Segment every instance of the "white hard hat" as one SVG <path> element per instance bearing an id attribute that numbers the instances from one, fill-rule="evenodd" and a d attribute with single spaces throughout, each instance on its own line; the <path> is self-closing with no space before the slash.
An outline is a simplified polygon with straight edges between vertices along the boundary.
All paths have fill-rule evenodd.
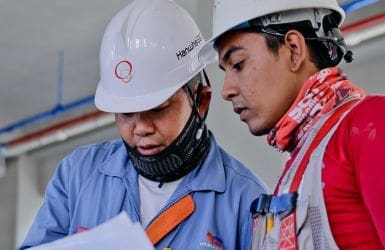
<path id="1" fill-rule="evenodd" d="M 217 53 L 214 47 L 215 40 L 224 33 L 250 20 L 261 17 L 280 12 L 286 12 L 291 14 L 285 16 L 286 19 L 270 20 L 265 25 L 271 24 L 275 21 L 278 23 L 285 23 L 297 21 L 308 20 L 309 14 L 305 15 L 303 10 L 311 10 L 316 9 L 327 10 L 326 15 L 333 13 L 338 17 L 337 20 L 339 26 L 343 22 L 345 15 L 343 9 L 339 7 L 336 0 L 235 0 L 214 0 L 213 21 L 213 36 L 204 46 L 199 53 L 199 60 L 203 63 L 209 63 L 214 62 L 217 58 Z M 313 13 L 312 19 L 316 18 Z M 321 22 L 323 20 L 315 20 Z"/>
<path id="2" fill-rule="evenodd" d="M 95 96 L 95 103 L 98 109 L 106 112 L 123 113 L 139 112 L 154 108 L 164 102 L 193 77 L 203 69 L 204 65 L 199 62 L 198 53 L 205 41 L 197 25 L 188 12 L 171 0 L 135 0 L 119 12 L 110 22 L 104 34 L 100 51 L 100 79 Z"/>

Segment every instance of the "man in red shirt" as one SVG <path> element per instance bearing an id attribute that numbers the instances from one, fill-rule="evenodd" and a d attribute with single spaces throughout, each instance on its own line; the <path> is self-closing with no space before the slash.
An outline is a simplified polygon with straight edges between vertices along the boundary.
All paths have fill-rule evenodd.
<path id="1" fill-rule="evenodd" d="M 219 66 L 225 73 L 222 95 L 225 100 L 232 102 L 234 111 L 240 115 L 240 120 L 248 124 L 250 132 L 255 136 L 267 135 L 268 143 L 279 150 L 289 152 L 291 157 L 287 163 L 276 187 L 274 195 L 262 195 L 250 206 L 255 222 L 253 249 L 385 249 L 385 96 L 366 96 L 362 90 L 353 85 L 337 66 L 343 58 L 347 62 L 352 62 L 352 52 L 347 49 L 339 28 L 344 18 L 344 13 L 335 0 L 276 0 L 272 1 L 250 0 L 237 1 L 229 0 L 215 0 L 213 36 L 200 51 L 200 60 L 206 63 L 214 61 L 215 57 L 219 56 Z"/>

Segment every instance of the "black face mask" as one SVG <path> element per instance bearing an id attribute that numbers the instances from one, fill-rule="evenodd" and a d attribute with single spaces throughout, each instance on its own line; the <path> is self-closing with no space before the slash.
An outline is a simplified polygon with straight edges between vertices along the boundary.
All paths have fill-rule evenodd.
<path id="1" fill-rule="evenodd" d="M 126 149 L 133 163 L 133 166 L 140 175 L 150 180 L 162 183 L 174 181 L 186 175 L 197 167 L 207 156 L 210 146 L 210 137 L 204 121 L 198 117 L 198 113 L 194 110 L 193 110 L 188 121 L 182 131 L 174 141 L 160 153 L 152 156 L 143 156 L 135 149 L 131 147 L 125 142 Z"/>

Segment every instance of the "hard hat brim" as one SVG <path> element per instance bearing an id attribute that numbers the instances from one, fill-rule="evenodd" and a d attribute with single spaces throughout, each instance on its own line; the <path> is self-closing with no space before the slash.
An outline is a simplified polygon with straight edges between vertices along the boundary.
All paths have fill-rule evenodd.
<path id="1" fill-rule="evenodd" d="M 123 97 L 119 96 L 111 95 L 103 89 L 102 85 L 99 84 L 96 91 L 95 98 L 95 104 L 98 109 L 105 112 L 120 113 L 132 113 L 145 111 L 156 107 L 165 101 L 173 95 L 181 86 L 174 86 L 171 88 L 164 89 L 155 93 L 139 96 Z"/>
<path id="2" fill-rule="evenodd" d="M 214 47 L 214 43 L 218 36 L 215 36 L 205 43 L 198 53 L 198 59 L 200 63 L 207 65 L 213 63 L 218 60 L 218 55 L 216 50 Z"/>
<path id="3" fill-rule="evenodd" d="M 112 95 L 103 89 L 103 85 L 99 82 L 95 95 L 95 104 L 98 109 L 105 112 L 118 113 L 132 113 L 146 111 L 154 108 L 158 106 L 167 100 L 190 80 L 193 78 L 189 77 L 189 78 L 180 80 L 178 84 L 174 85 L 171 87 L 162 89 L 156 92 L 151 92 L 150 94 L 146 94 L 137 96 L 130 96 L 128 97 Z M 192 75 L 195 75 L 202 71 L 205 65 L 201 65 Z"/>

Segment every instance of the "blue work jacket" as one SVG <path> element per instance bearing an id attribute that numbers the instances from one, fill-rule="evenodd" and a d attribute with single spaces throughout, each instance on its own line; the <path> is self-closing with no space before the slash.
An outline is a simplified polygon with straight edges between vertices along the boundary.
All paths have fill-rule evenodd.
<path id="1" fill-rule="evenodd" d="M 125 210 L 133 222 L 140 221 L 140 204 L 138 184 L 138 175 L 127 154 L 122 139 L 108 142 L 81 147 L 77 149 L 62 160 L 47 187 L 44 202 L 27 236 L 20 249 L 41 244 L 55 240 L 77 232 L 79 228 L 92 228 L 108 220 L 121 212 Z M 250 212 L 250 203 L 262 193 L 266 193 L 266 186 L 248 169 L 218 146 L 212 135 L 209 154 L 201 165 L 188 174 L 179 185 L 166 204 L 165 209 L 187 194 L 191 194 L 195 204 L 195 212 L 180 224 L 156 245 L 156 250 L 170 247 L 174 250 L 179 249 L 250 249 L 252 226 L 252 220 Z"/>

